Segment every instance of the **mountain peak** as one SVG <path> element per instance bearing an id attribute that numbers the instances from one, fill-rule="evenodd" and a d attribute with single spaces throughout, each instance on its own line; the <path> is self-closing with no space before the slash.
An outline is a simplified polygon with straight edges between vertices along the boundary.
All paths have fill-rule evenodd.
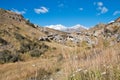
<path id="1" fill-rule="evenodd" d="M 88 28 L 82 25 L 78 24 L 76 24 L 76 25 L 71 27 L 71 28 L 76 29 L 81 28 L 88 29 Z"/>
<path id="2" fill-rule="evenodd" d="M 85 30 L 89 29 L 83 26 L 84 25 L 77 24 L 71 27 L 67 27 L 63 25 L 59 24 L 55 25 L 46 26 L 46 27 L 58 30 L 66 32 L 79 32 Z"/>
<path id="3" fill-rule="evenodd" d="M 59 24 L 55 25 L 50 25 L 44 26 L 50 28 L 57 30 L 60 30 L 61 31 L 66 29 L 66 26 L 60 25 L 62 24 Z"/>

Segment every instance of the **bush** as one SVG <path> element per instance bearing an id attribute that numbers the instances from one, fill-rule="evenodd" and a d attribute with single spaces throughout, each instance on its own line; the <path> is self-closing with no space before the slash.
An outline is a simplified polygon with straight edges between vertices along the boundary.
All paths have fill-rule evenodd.
<path id="1" fill-rule="evenodd" d="M 23 42 L 21 43 L 20 52 L 23 53 L 33 50 L 37 48 L 38 50 L 40 47 L 40 45 L 34 42 L 26 42 L 28 43 Z"/>
<path id="2" fill-rule="evenodd" d="M 11 52 L 7 50 L 3 50 L 5 51 L 1 51 L 0 54 L 0 61 L 1 63 L 5 63 L 9 61 L 12 57 L 10 54 Z"/>
<path id="3" fill-rule="evenodd" d="M 49 47 L 48 46 L 44 44 L 40 44 L 36 42 L 32 42 L 24 43 L 25 42 L 21 43 L 21 46 L 19 52 L 22 53 L 30 53 L 30 56 L 34 57 L 38 57 L 46 51 Z"/>
<path id="4" fill-rule="evenodd" d="M 0 36 L 5 36 L 6 35 L 11 36 L 11 34 L 6 30 L 0 30 Z"/>
<path id="5" fill-rule="evenodd" d="M 11 51 L 5 50 L 1 51 L 0 52 L 0 63 L 5 63 L 12 62 L 16 62 L 20 60 L 21 60 L 20 56 L 16 54 L 11 54 Z"/>
<path id="6" fill-rule="evenodd" d="M 31 48 L 30 45 L 30 44 L 25 43 L 21 43 L 21 44 L 19 52 L 24 53 L 28 52 Z"/>
<path id="7" fill-rule="evenodd" d="M 25 39 L 26 38 L 21 35 L 22 34 L 14 33 L 14 34 L 16 39 L 20 41 Z"/>
<path id="8" fill-rule="evenodd" d="M 44 44 L 40 45 L 39 45 L 35 43 L 32 45 L 34 45 L 32 49 L 31 50 L 30 55 L 33 57 L 38 57 L 43 54 L 44 54 L 44 53 L 48 48 L 48 46 Z"/>
<path id="9" fill-rule="evenodd" d="M 34 50 L 30 52 L 30 55 L 33 57 L 38 57 L 42 54 L 44 53 L 39 50 Z"/>
<path id="10" fill-rule="evenodd" d="M 26 23 L 27 24 L 33 27 L 34 28 L 36 28 L 34 24 L 29 21 L 31 20 L 27 20 Z"/>
<path id="11" fill-rule="evenodd" d="M 3 45 L 7 45 L 9 43 L 7 41 L 1 38 L 0 39 L 0 43 Z"/>

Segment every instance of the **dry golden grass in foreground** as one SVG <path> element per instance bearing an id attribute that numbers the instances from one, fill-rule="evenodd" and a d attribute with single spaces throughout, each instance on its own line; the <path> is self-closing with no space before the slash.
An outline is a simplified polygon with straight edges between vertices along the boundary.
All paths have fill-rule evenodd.
<path id="1" fill-rule="evenodd" d="M 68 67 L 70 67 L 65 69 L 69 69 L 72 70 L 72 74 L 71 72 L 69 79 L 67 80 L 120 80 L 120 52 L 119 48 L 120 46 L 119 44 L 117 45 L 116 46 L 105 49 L 94 49 L 91 53 L 91 51 L 89 52 L 85 51 L 87 52 L 83 54 L 86 55 L 82 58 L 84 59 L 78 58 L 82 56 L 81 55 L 77 56 L 76 56 L 78 60 L 72 60 L 71 63 L 68 64 Z M 69 58 L 68 62 L 70 60 Z M 66 61 L 66 63 L 65 66 L 67 63 Z M 90 52 L 90 56 L 89 54 Z"/>
<path id="2" fill-rule="evenodd" d="M 60 47 L 55 50 L 56 51 L 47 52 L 46 55 L 42 56 L 38 59 L 33 60 L 31 61 L 23 62 L 11 63 L 0 65 L 0 79 L 3 80 L 120 80 L 120 44 L 118 44 L 112 47 L 106 48 L 97 48 L 85 50 L 80 48 L 81 47 L 75 47 L 77 48 L 64 46 L 60 45 L 54 45 L 55 47 L 58 46 Z M 75 53 L 75 50 L 79 50 L 77 51 Z M 54 43 L 49 44 L 50 45 Z"/>

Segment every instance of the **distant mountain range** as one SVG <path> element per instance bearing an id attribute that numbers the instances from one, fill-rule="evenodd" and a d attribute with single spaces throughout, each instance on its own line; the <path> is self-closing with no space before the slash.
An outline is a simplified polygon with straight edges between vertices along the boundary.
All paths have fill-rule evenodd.
<path id="1" fill-rule="evenodd" d="M 74 26 L 70 27 L 67 27 L 63 25 L 59 24 L 58 25 L 54 25 L 44 26 L 46 27 L 58 30 L 66 32 L 78 32 L 83 31 L 88 29 L 88 28 L 82 25 L 78 24 Z"/>

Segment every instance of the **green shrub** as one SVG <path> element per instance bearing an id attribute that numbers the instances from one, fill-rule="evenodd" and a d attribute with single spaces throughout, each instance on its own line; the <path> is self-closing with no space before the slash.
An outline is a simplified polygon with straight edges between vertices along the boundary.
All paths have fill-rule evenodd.
<path id="1" fill-rule="evenodd" d="M 0 63 L 5 63 L 12 62 L 16 62 L 22 59 L 20 57 L 18 54 L 12 54 L 11 51 L 7 50 L 2 50 L 4 51 L 0 51 Z"/>
<path id="2" fill-rule="evenodd" d="M 43 53 L 44 55 L 44 53 L 48 48 L 48 46 L 44 45 L 39 45 L 39 47 L 34 48 L 30 51 L 30 55 L 33 57 L 38 57 L 42 55 Z"/>
<path id="3" fill-rule="evenodd" d="M 7 45 L 9 43 L 7 41 L 1 38 L 0 39 L 0 43 L 3 45 Z"/>
<path id="4" fill-rule="evenodd" d="M 42 53 L 43 55 L 43 52 L 39 50 L 32 50 L 30 53 L 31 56 L 34 57 L 39 57 Z"/>
<path id="5" fill-rule="evenodd" d="M 22 34 L 14 33 L 14 34 L 16 39 L 20 41 L 25 39 L 26 38 L 21 35 Z"/>
<path id="6" fill-rule="evenodd" d="M 20 52 L 24 53 L 35 49 L 40 49 L 41 47 L 42 46 L 34 42 L 26 42 L 28 43 L 23 42 L 21 43 Z M 44 46 L 44 45 L 43 44 L 43 46 Z"/>
<path id="7" fill-rule="evenodd" d="M 6 35 L 11 36 L 11 34 L 6 30 L 0 30 L 0 36 L 5 36 Z"/>
<path id="8" fill-rule="evenodd" d="M 38 57 L 46 51 L 49 47 L 48 46 L 44 44 L 40 44 L 36 42 L 32 42 L 24 43 L 25 42 L 21 43 L 21 46 L 19 52 L 22 53 L 30 53 L 30 56 L 34 57 Z"/>
<path id="9" fill-rule="evenodd" d="M 33 27 L 34 28 L 36 28 L 34 24 L 29 21 L 31 20 L 27 20 L 26 23 L 27 24 Z"/>

